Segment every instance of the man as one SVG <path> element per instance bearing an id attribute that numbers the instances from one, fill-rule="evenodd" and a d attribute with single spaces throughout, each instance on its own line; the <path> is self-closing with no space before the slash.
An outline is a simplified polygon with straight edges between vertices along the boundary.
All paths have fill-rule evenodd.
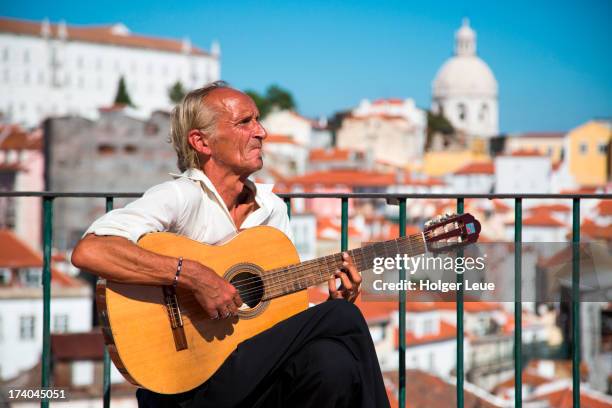
<path id="1" fill-rule="evenodd" d="M 178 286 L 191 290 L 211 320 L 235 315 L 242 302 L 236 289 L 205 265 L 186 259 L 178 269 L 179 260 L 150 252 L 137 246 L 136 242 L 144 234 L 157 231 L 171 231 L 205 243 L 215 244 L 238 230 L 258 225 L 271 225 L 290 235 L 288 219 L 283 201 L 272 193 L 269 186 L 255 184 L 247 178 L 263 166 L 262 145 L 267 133 L 259 122 L 259 112 L 251 98 L 220 81 L 189 93 L 172 113 L 171 139 L 177 153 L 179 169 L 184 172 L 174 180 L 153 187 L 141 198 L 123 208 L 112 211 L 95 222 L 74 250 L 72 261 L 76 267 L 93 271 L 103 278 L 132 284 L 171 285 L 178 276 Z M 307 310 L 242 343 L 209 380 L 194 390 L 180 395 L 160 395 L 144 390 L 137 393 L 140 406 L 159 407 L 173 406 L 192 407 L 308 407 L 387 407 L 388 402 L 367 325 L 357 308 L 352 303 L 358 295 L 361 279 L 349 256 L 344 253 L 344 267 L 329 278 L 330 301 Z M 339 278 L 342 284 L 337 290 L 334 278 Z"/>

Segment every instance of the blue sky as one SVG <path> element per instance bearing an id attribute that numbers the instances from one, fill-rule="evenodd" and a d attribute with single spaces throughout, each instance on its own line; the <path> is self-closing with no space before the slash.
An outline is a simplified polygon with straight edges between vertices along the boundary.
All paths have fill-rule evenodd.
<path id="1" fill-rule="evenodd" d="M 269 84 L 277 83 L 294 93 L 300 113 L 311 116 L 325 115 L 355 106 L 362 98 L 413 97 L 420 107 L 430 107 L 431 82 L 441 64 L 452 55 L 454 31 L 459 27 L 464 16 L 469 18 L 478 35 L 478 53 L 491 67 L 499 83 L 500 97 L 500 130 L 507 132 L 542 130 L 568 130 L 593 117 L 612 117 L 612 1 L 534 1 L 518 0 L 510 2 L 478 1 L 461 2 L 455 1 L 420 2 L 402 1 L 196 1 L 189 0 L 173 3 L 155 0 L 121 2 L 7 1 L 0 4 L 0 15 L 37 20 L 47 17 L 54 22 L 63 19 L 69 24 L 101 24 L 123 22 L 135 33 L 177 38 L 190 37 L 193 43 L 208 50 L 213 39 L 220 41 L 222 51 L 222 77 L 235 86 L 263 91 Z"/>

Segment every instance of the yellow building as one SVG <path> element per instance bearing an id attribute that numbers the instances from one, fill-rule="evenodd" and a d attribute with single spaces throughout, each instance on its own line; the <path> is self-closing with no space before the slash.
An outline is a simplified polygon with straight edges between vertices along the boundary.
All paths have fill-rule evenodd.
<path id="1" fill-rule="evenodd" d="M 600 186 L 606 183 L 610 180 L 611 160 L 612 159 L 610 146 L 612 138 L 612 121 L 602 121 L 592 120 L 574 129 L 568 133 L 568 149 L 569 169 L 576 182 L 582 186 Z"/>

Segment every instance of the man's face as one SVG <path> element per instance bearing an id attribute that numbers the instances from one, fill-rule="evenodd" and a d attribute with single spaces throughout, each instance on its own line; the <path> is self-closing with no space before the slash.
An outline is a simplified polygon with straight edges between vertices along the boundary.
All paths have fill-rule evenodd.
<path id="1" fill-rule="evenodd" d="M 209 101 L 218 112 L 217 122 L 215 135 L 208 140 L 211 151 L 211 159 L 218 165 L 238 174 L 247 176 L 262 168 L 263 164 L 262 151 L 262 143 L 266 136 L 266 131 L 259 122 L 259 112 L 253 100 L 247 95 L 236 90 L 223 88 L 216 90 L 208 96 Z"/>

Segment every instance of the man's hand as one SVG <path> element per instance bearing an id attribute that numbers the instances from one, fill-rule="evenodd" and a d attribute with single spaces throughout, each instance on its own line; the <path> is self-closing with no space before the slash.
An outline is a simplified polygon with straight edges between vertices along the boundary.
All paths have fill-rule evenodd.
<path id="1" fill-rule="evenodd" d="M 356 299 L 359 293 L 359 289 L 362 279 L 351 258 L 347 252 L 342 253 L 343 261 L 343 265 L 342 269 L 338 269 L 328 282 L 329 290 L 329 299 L 336 299 L 343 298 L 353 303 Z M 340 288 L 336 289 L 336 278 L 340 278 L 341 282 Z"/>
<path id="2" fill-rule="evenodd" d="M 179 279 L 179 286 L 182 278 L 186 288 L 192 291 L 196 299 L 208 316 L 212 319 L 225 318 L 238 315 L 238 309 L 243 303 L 236 288 L 219 276 L 211 269 L 197 262 L 191 261 L 186 261 L 188 266 Z"/>

